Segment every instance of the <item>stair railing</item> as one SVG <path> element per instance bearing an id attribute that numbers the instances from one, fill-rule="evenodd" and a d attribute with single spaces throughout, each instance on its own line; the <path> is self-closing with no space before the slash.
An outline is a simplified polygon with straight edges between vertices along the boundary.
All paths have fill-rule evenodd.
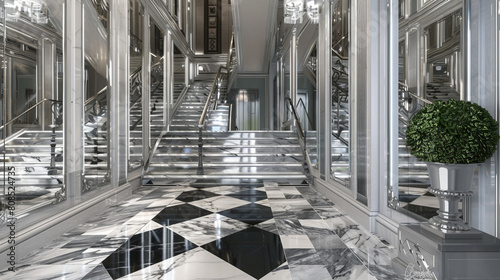
<path id="1" fill-rule="evenodd" d="M 332 132 L 332 135 L 344 144 L 348 146 L 348 141 L 344 139 L 341 135 L 342 128 L 340 123 L 341 119 L 340 104 L 343 102 L 348 102 L 347 97 L 348 99 L 348 91 L 340 85 L 339 81 L 344 79 L 348 80 L 348 74 L 346 70 L 346 66 L 342 64 L 341 60 L 337 60 L 332 69 L 332 84 L 333 88 L 332 101 L 332 106 L 335 101 L 337 103 L 337 107 L 335 112 L 337 116 L 335 126 L 336 124 L 336 132 Z M 332 49 L 333 53 L 337 55 L 339 59 L 344 59 L 344 58 Z"/>
<path id="2" fill-rule="evenodd" d="M 398 101 L 399 108 L 398 112 L 399 116 L 399 121 L 403 123 L 405 126 L 409 124 L 411 117 L 422 108 L 433 103 L 434 102 L 422 97 L 421 97 L 414 93 L 410 91 L 408 86 L 399 80 L 398 85 L 398 97 L 399 103 Z M 404 136 L 404 132 L 400 131 L 399 134 Z M 414 104 L 414 100 L 418 101 Z"/>
<path id="3" fill-rule="evenodd" d="M 222 74 L 222 69 L 226 69 L 224 66 L 220 66 L 215 77 L 213 82 L 212 87 L 206 101 L 200 118 L 198 124 L 199 134 L 199 138 L 198 145 L 199 149 L 198 164 L 197 175 L 204 175 L 202 156 L 203 156 L 203 139 L 202 134 L 204 129 L 206 125 L 207 120 L 213 110 L 216 110 L 217 106 L 217 94 L 215 94 L 218 89 Z"/>
<path id="4" fill-rule="evenodd" d="M 303 122 L 299 116 L 297 108 L 289 96 L 284 99 L 288 102 L 288 107 L 289 107 L 292 114 L 292 116 L 295 121 L 296 130 L 303 155 L 306 160 L 302 163 L 306 165 L 307 165 L 307 174 L 309 171 L 311 166 L 310 162 L 311 162 L 307 148 L 307 139 L 306 137 L 307 133 L 303 128 Z M 312 125 L 312 123 L 308 115 L 307 111 L 305 111 L 305 114 L 311 125 Z M 300 106 L 300 104 L 304 105 L 304 102 L 300 103 L 300 99 L 298 103 Z"/>
<path id="5" fill-rule="evenodd" d="M 231 39 L 229 47 L 229 51 L 226 65 L 227 73 L 227 87 L 229 88 L 231 87 L 235 77 L 235 73 L 237 72 L 237 64 L 238 66 L 237 59 L 237 54 L 234 42 L 234 34 L 233 32 Z"/>
<path id="6" fill-rule="evenodd" d="M 30 131 L 27 129 L 22 129 L 7 137 L 5 131 L 3 134 L 3 140 L 1 144 L 3 148 L 4 162 L 6 162 L 8 157 L 13 163 L 20 161 L 10 156 L 14 156 L 23 160 L 24 162 L 24 157 L 37 160 L 40 164 L 35 164 L 35 167 L 29 165 L 23 166 L 23 169 L 31 173 L 39 175 L 49 175 L 49 177 L 44 176 L 41 178 L 45 183 L 50 184 L 54 187 L 60 184 L 60 189 L 54 195 L 54 200 L 49 200 L 43 203 L 31 206 L 27 205 L 21 205 L 19 213 L 21 215 L 48 204 L 60 202 L 62 193 L 65 193 L 65 187 L 62 183 L 62 179 L 61 174 L 58 174 L 58 169 L 56 166 L 56 160 L 58 157 L 62 157 L 62 150 L 61 148 L 59 156 L 56 151 L 57 140 L 56 129 L 62 122 L 62 101 L 45 98 L 35 104 L 1 126 L 0 127 L 0 131 L 13 124 L 20 118 L 38 108 L 38 106 L 42 105 L 47 102 L 53 103 L 51 105 L 53 117 L 52 124 L 48 126 L 51 128 L 50 143 L 50 152 L 45 155 L 50 155 L 49 163 L 45 161 L 46 156 L 35 155 L 31 157 L 29 153 L 23 154 L 16 153 L 14 154 L 6 151 L 6 143 L 13 141 L 25 133 Z M 36 133 L 36 136 L 32 136 L 32 140 L 36 142 L 44 142 L 46 139 L 38 138 L 40 133 Z M 34 169 L 41 164 L 42 164 L 46 171 L 46 173 L 38 173 L 43 171 Z M 26 208 L 22 207 L 24 206 L 29 206 Z M 18 176 L 24 176 L 22 174 Z"/>
<path id="7" fill-rule="evenodd" d="M 20 114 L 10 120 L 4 124 L 5 125 L 0 126 L 0 131 L 9 125 L 10 125 L 20 118 L 29 113 L 40 105 L 46 102 L 58 103 L 62 103 L 62 101 L 45 98 L 44 98 Z"/>
<path id="8" fill-rule="evenodd" d="M 82 191 L 85 192 L 99 186 L 99 185 L 109 181 L 109 172 L 110 168 L 108 158 L 106 155 L 107 148 L 106 147 L 104 152 L 100 146 L 104 146 L 107 147 L 107 124 L 109 123 L 107 117 L 107 92 L 108 88 L 106 85 L 93 96 L 87 99 L 84 103 L 84 144 L 86 152 L 85 163 L 82 186 Z M 99 140 L 101 134 L 105 141 Z M 105 167 L 104 174 L 99 172 Z M 93 146 L 93 149 L 89 148 Z"/>

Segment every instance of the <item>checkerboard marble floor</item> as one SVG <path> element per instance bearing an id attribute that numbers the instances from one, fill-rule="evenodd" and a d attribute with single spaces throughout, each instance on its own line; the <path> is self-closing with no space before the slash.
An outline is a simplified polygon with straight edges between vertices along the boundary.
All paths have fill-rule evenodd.
<path id="1" fill-rule="evenodd" d="M 267 280 L 304 279 L 405 279 L 392 271 L 391 261 L 397 252 L 375 236 L 368 233 L 305 182 L 274 182 L 255 180 L 251 181 L 225 182 L 196 181 L 163 186 L 142 186 L 131 198 L 111 208 L 100 216 L 93 218 L 23 259 L 16 273 L 6 271 L 0 272 L 0 279 L 97 279 L 101 280 L 118 279 L 263 279 Z"/>

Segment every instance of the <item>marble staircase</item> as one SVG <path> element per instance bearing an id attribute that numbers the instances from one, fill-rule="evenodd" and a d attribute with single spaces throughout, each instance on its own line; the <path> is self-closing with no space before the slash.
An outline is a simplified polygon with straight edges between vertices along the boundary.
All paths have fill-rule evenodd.
<path id="1" fill-rule="evenodd" d="M 304 157 L 296 133 L 289 131 L 228 131 L 229 107 L 226 103 L 219 104 L 218 108 L 209 115 L 206 125 L 202 133 L 202 154 L 200 166 L 199 147 L 200 142 L 198 124 L 205 102 L 210 90 L 208 81 L 200 81 L 191 87 L 173 119 L 169 130 L 162 138 L 157 147 L 145 173 L 145 181 L 154 184 L 161 184 L 170 180 L 198 179 L 237 179 L 241 178 L 254 179 L 275 178 L 306 179 L 304 172 Z"/>

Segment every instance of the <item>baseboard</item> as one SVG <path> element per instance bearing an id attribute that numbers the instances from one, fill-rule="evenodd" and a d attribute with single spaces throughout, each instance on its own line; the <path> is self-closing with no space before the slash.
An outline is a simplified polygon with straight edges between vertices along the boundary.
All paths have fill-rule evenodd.
<path id="1" fill-rule="evenodd" d="M 399 223 L 382 214 L 379 214 L 376 218 L 376 225 L 375 232 L 378 236 L 382 238 L 395 248 L 398 248 L 399 244 L 399 239 L 398 235 L 399 229 Z"/>
<path id="2" fill-rule="evenodd" d="M 371 230 L 370 226 L 371 214 L 367 207 L 354 199 L 344 192 L 337 188 L 326 184 L 324 181 L 315 179 L 314 182 L 313 187 L 318 191 L 324 195 L 334 203 L 343 212 L 349 214 L 347 215 L 366 229 Z"/>
<path id="3" fill-rule="evenodd" d="M 338 186 L 338 187 L 327 185 L 324 181 L 315 179 L 314 182 L 313 187 L 333 202 L 339 209 L 345 213 L 357 223 L 369 231 L 389 242 L 392 246 L 397 247 L 398 245 L 398 235 L 399 223 L 378 212 L 369 211 L 367 206 L 357 201 L 346 193 L 339 189 L 344 186 Z"/>

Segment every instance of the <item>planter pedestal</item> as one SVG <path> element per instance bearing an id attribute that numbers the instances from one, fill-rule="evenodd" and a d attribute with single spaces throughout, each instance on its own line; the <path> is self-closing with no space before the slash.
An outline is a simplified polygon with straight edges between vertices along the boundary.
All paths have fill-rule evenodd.
<path id="1" fill-rule="evenodd" d="M 399 274 L 408 277 L 404 279 L 430 279 L 434 280 L 451 279 L 467 279 L 471 280 L 486 279 L 498 279 L 500 272 L 500 239 L 473 228 L 467 231 L 444 232 L 426 223 L 419 224 L 401 224 L 399 230 L 399 248 L 398 255 L 393 261 L 393 267 Z"/>

